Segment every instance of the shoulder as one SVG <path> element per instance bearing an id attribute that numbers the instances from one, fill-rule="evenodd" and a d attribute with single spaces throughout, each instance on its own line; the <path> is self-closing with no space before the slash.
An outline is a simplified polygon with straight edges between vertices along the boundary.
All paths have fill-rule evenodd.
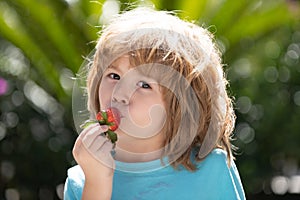
<path id="1" fill-rule="evenodd" d="M 75 165 L 77 166 L 71 167 L 72 168 L 68 169 L 67 174 L 68 176 L 65 185 L 65 192 L 64 190 L 65 199 L 73 199 L 76 197 L 76 199 L 80 199 L 82 194 L 82 189 L 83 191 L 85 177 L 83 172 L 80 166 L 79 165 Z M 70 197 L 74 197 L 74 198 L 70 198 Z"/>
<path id="2" fill-rule="evenodd" d="M 235 175 L 238 174 L 234 161 L 232 159 L 229 164 L 228 161 L 227 152 L 221 149 L 214 149 L 205 159 L 198 164 L 198 168 L 201 172 L 201 170 L 209 172 L 209 176 L 215 179 L 219 179 L 219 181 L 226 180 L 227 180 L 231 177 L 231 173 L 234 172 Z"/>
<path id="3" fill-rule="evenodd" d="M 228 174 L 229 169 L 227 156 L 227 152 L 221 149 L 215 149 L 209 153 L 204 159 L 198 162 L 196 160 L 196 164 L 198 173 L 205 174 L 207 175 L 204 175 L 213 179 L 218 179 L 222 176 L 220 175 L 224 176 L 227 172 Z"/>
<path id="4" fill-rule="evenodd" d="M 217 148 L 213 150 L 212 150 L 210 154 L 207 156 L 213 159 L 222 159 L 222 160 L 227 158 L 227 153 L 226 151 L 222 149 Z"/>
<path id="5" fill-rule="evenodd" d="M 215 149 L 209 154 L 208 154 L 206 158 L 201 162 L 200 161 L 200 165 L 201 165 L 203 161 L 203 165 L 211 165 L 215 166 L 215 165 L 219 167 L 224 167 L 228 166 L 227 152 L 221 149 Z"/>
<path id="6" fill-rule="evenodd" d="M 198 170 L 201 174 L 205 174 L 207 180 L 215 186 L 216 192 L 220 195 L 226 194 L 227 195 L 225 199 L 245 199 L 245 196 L 242 183 L 240 177 L 238 170 L 236 167 L 234 160 L 231 160 L 229 165 L 227 157 L 227 152 L 221 149 L 214 149 L 203 161 L 198 164 Z"/>

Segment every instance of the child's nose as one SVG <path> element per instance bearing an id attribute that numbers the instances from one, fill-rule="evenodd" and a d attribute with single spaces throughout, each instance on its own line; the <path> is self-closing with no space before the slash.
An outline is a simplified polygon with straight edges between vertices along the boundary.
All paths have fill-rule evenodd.
<path id="1" fill-rule="evenodd" d="M 112 101 L 114 102 L 121 103 L 127 105 L 129 104 L 130 95 L 130 91 L 127 89 L 125 84 L 117 84 L 114 89 L 112 95 Z"/>

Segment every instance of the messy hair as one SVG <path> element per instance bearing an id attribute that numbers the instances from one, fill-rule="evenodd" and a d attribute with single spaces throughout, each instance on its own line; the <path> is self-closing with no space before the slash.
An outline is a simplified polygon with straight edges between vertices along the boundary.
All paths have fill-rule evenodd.
<path id="1" fill-rule="evenodd" d="M 154 73 L 156 77 L 164 87 L 162 91 L 166 109 L 167 117 L 163 130 L 165 135 L 165 143 L 164 156 L 168 156 L 170 160 L 175 159 L 171 163 L 175 168 L 181 165 L 192 171 L 197 169 L 190 156 L 196 148 L 197 161 L 203 160 L 214 148 L 221 148 L 226 151 L 229 162 L 232 158 L 230 138 L 234 127 L 235 117 L 231 100 L 226 91 L 228 83 L 225 77 L 219 51 L 214 44 L 212 35 L 205 29 L 192 23 L 181 20 L 172 13 L 163 11 L 157 11 L 147 8 L 137 8 L 130 11 L 125 12 L 115 17 L 108 26 L 103 28 L 97 44 L 93 62 L 89 71 L 87 83 L 88 97 L 88 109 L 95 114 L 101 110 L 99 100 L 99 87 L 102 75 L 107 66 L 122 55 L 128 55 L 132 66 L 152 64 L 141 72 L 151 74 L 150 71 L 159 71 L 159 73 Z"/>

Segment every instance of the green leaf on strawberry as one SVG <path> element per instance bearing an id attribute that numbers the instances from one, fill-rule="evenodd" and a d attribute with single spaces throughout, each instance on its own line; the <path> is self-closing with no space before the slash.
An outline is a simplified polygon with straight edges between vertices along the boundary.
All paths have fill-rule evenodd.
<path id="1" fill-rule="evenodd" d="M 110 130 L 108 130 L 107 133 L 107 135 L 113 144 L 117 141 L 118 137 L 117 139 L 117 134 L 114 132 Z"/>
<path id="2" fill-rule="evenodd" d="M 83 129 L 84 129 L 93 124 L 99 122 L 96 120 L 88 120 L 84 122 L 85 123 L 81 125 L 80 128 Z"/>

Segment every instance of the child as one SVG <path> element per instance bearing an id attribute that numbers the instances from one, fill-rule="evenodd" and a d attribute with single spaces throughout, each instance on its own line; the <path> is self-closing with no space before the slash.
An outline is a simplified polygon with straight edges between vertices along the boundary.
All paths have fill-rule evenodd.
<path id="1" fill-rule="evenodd" d="M 213 43 L 209 32 L 199 26 L 181 20 L 177 17 L 169 13 L 145 8 L 138 8 L 119 15 L 103 30 L 97 45 L 93 62 L 90 67 L 87 80 L 88 108 L 93 119 L 102 110 L 113 108 L 116 115 L 121 115 L 121 121 L 116 132 L 118 139 L 115 146 L 103 133 L 110 129 L 108 125 L 93 124 L 84 129 L 79 136 L 74 146 L 73 154 L 78 165 L 69 169 L 65 187 L 64 199 L 120 199 L 124 200 L 137 199 L 246 199 L 238 172 L 234 163 L 231 150 L 230 137 L 233 129 L 235 118 L 231 101 L 226 92 L 227 81 L 224 77 L 219 53 Z"/>

